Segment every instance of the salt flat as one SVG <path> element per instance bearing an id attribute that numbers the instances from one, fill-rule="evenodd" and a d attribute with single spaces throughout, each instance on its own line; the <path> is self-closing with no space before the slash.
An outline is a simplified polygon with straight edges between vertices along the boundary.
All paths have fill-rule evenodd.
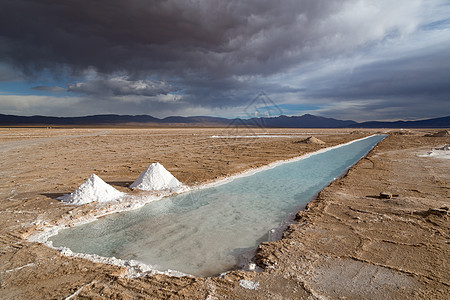
<path id="1" fill-rule="evenodd" d="M 98 208 L 94 205 L 72 206 L 59 202 L 56 197 L 72 192 L 94 172 L 121 192 L 130 192 L 128 187 L 151 162 L 160 162 L 184 184 L 198 185 L 283 159 L 288 159 L 312 151 L 342 143 L 374 133 L 369 131 L 350 134 L 351 130 L 251 129 L 163 129 L 47 129 L 43 128 L 17 129 L 2 128 L 0 132 L 0 175 L 2 180 L 0 187 L 0 297 L 6 299 L 43 298 L 63 298 L 74 294 L 78 297 L 169 298 L 212 298 L 276 298 L 326 297 L 375 298 L 382 296 L 438 299 L 449 293 L 448 241 L 449 223 L 448 219 L 450 168 L 448 160 L 417 156 L 435 147 L 441 147 L 450 142 L 449 137 L 431 138 L 423 137 L 426 131 L 416 131 L 411 135 L 391 135 L 353 168 L 348 175 L 325 189 L 309 206 L 309 211 L 298 214 L 298 223 L 289 227 L 282 240 L 260 245 L 255 262 L 266 270 L 260 273 L 237 271 L 228 274 L 223 278 L 176 278 L 159 275 L 133 279 L 124 277 L 125 268 L 62 256 L 56 251 L 38 243 L 30 243 L 23 237 L 43 226 L 73 222 Z M 279 133 L 288 132 L 300 136 L 317 132 L 325 145 L 297 143 L 300 137 L 284 137 Z M 246 136 L 267 134 L 278 137 L 247 139 L 237 138 L 215 139 L 210 136 L 235 135 Z M 376 197 L 383 190 L 400 196 L 383 200 Z"/>

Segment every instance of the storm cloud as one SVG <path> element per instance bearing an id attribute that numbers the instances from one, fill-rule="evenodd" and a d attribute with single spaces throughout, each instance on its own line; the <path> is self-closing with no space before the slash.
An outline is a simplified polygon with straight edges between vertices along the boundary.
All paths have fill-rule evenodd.
<path id="1" fill-rule="evenodd" d="M 328 106 L 321 112 L 330 113 L 329 106 L 341 107 L 358 100 L 385 99 L 404 101 L 405 97 L 417 105 L 427 97 L 439 102 L 449 98 L 450 92 L 443 78 L 450 78 L 448 5 L 446 1 L 328 0 L 293 0 L 277 1 L 261 0 L 231 1 L 171 0 L 49 1 L 1 0 L 0 5 L 0 61 L 30 80 L 36 80 L 44 71 L 57 78 L 65 76 L 69 82 L 64 88 L 68 93 L 86 97 L 90 96 L 112 101 L 133 99 L 160 100 L 162 96 L 177 95 L 179 112 L 191 111 L 195 108 L 238 107 L 263 90 L 279 103 L 306 103 Z M 42 91 L 45 85 L 37 85 Z M 178 109 L 171 103 L 170 109 Z"/>
<path id="2" fill-rule="evenodd" d="M 333 56 L 380 38 L 391 32 L 403 32 L 413 30 L 416 25 L 413 18 L 408 18 L 409 8 L 401 16 L 388 12 L 400 4 L 384 7 L 377 2 L 314 0 L 300 1 L 296 0 L 276 2 L 264 0 L 246 1 L 187 1 L 183 0 L 151 1 L 144 0 L 78 1 L 64 1 L 56 4 L 52 1 L 14 1 L 2 1 L 0 20 L 2 43 L 0 54 L 27 71 L 31 71 L 67 65 L 76 71 L 94 67 L 103 74 L 118 71 L 126 71 L 138 74 L 153 72 L 168 72 L 173 75 L 205 72 L 209 76 L 250 75 L 270 74 L 307 60 Z M 414 1 L 398 1 L 409 4 L 405 7 L 415 6 Z M 380 22 L 374 27 L 373 20 Z"/>

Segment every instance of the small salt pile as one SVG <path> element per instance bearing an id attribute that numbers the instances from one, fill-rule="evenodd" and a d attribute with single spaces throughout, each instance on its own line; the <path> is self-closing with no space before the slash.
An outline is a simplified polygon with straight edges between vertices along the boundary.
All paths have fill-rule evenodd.
<path id="1" fill-rule="evenodd" d="M 145 171 L 140 174 L 136 181 L 131 184 L 129 188 L 134 188 L 147 191 L 158 190 L 163 190 L 168 189 L 173 190 L 179 188 L 183 186 L 181 182 L 176 179 L 171 173 L 164 168 L 164 166 L 159 163 L 152 163 Z"/>
<path id="2" fill-rule="evenodd" d="M 303 140 L 298 141 L 294 141 L 294 143 L 302 143 L 313 144 L 317 144 L 321 145 L 325 144 L 325 142 L 313 136 L 311 136 Z"/>
<path id="3" fill-rule="evenodd" d="M 311 136 L 304 140 L 305 143 L 312 144 L 318 144 L 322 145 L 326 143 L 325 142 L 313 136 Z"/>
<path id="4" fill-rule="evenodd" d="M 79 205 L 88 203 L 96 201 L 99 202 L 105 202 L 115 200 L 123 196 L 125 194 L 117 190 L 105 182 L 95 174 L 92 174 L 78 189 L 71 193 L 58 198 L 60 200 L 66 203 Z"/>

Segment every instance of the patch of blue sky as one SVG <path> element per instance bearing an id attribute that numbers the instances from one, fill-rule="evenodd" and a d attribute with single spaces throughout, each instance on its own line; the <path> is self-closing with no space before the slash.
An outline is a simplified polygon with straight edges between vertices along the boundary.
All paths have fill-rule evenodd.
<path id="1" fill-rule="evenodd" d="M 30 95 L 47 96 L 60 97 L 75 96 L 75 94 L 71 92 L 67 91 L 66 85 L 53 81 L 35 81 L 31 82 L 27 81 L 7 81 L 3 82 L 0 82 L 0 94 L 5 95 Z"/>
<path id="2" fill-rule="evenodd" d="M 426 24 L 421 27 L 422 30 L 438 30 L 443 29 L 450 28 L 450 18 L 445 18 L 447 19 L 443 19 Z"/>
<path id="3" fill-rule="evenodd" d="M 7 81 L 0 81 L 0 94 L 5 95 L 32 95 L 47 96 L 60 97 L 75 96 L 75 93 L 69 92 L 67 89 L 68 85 L 74 81 L 67 72 L 60 72 L 55 75 L 49 71 L 42 71 L 26 80 L 23 79 Z"/>
<path id="4" fill-rule="evenodd" d="M 30 86 L 23 81 L 5 81 L 1 82 L 0 80 L 0 94 L 5 95 L 34 95 L 35 93 L 34 91 L 30 90 Z"/>

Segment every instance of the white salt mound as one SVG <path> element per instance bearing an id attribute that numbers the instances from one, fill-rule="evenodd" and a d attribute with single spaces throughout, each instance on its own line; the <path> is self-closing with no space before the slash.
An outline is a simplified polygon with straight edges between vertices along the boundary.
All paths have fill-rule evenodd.
<path id="1" fill-rule="evenodd" d="M 182 183 L 175 178 L 171 173 L 164 168 L 164 166 L 159 163 L 152 163 L 145 171 L 140 174 L 136 181 L 131 184 L 129 188 L 136 188 L 142 190 L 148 191 L 157 190 L 174 189 L 182 187 Z"/>
<path id="2" fill-rule="evenodd" d="M 105 202 L 115 200 L 123 196 L 124 194 L 108 184 L 96 175 L 92 174 L 79 188 L 70 194 L 57 198 L 65 203 L 76 204 L 78 205 L 83 204 L 90 203 L 95 201 L 100 202 Z"/>

